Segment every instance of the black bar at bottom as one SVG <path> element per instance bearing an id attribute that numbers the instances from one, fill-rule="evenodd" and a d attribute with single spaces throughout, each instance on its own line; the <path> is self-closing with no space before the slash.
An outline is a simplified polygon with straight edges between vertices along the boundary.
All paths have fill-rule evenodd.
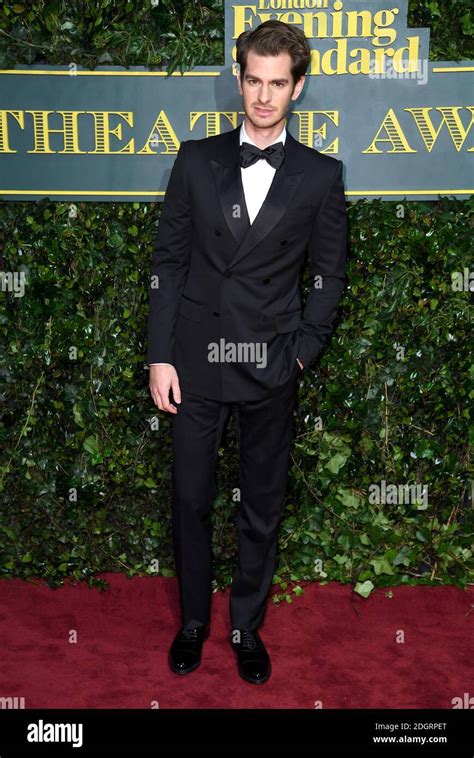
<path id="1" fill-rule="evenodd" d="M 446 710 L 406 710 L 380 709 L 376 710 L 322 709 L 309 710 L 285 709 L 227 709 L 85 710 L 0 709 L 0 758 L 12 756 L 57 756 L 110 755 L 159 756 L 163 750 L 167 753 L 196 752 L 278 752 L 323 756 L 340 754 L 374 756 L 443 756 L 471 758 L 474 754 L 472 709 Z"/>

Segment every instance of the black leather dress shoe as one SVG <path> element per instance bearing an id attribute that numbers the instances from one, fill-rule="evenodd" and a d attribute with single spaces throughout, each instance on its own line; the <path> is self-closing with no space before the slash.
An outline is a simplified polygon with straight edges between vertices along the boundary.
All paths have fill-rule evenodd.
<path id="1" fill-rule="evenodd" d="M 168 659 L 171 670 L 175 673 L 180 675 L 187 674 L 194 670 L 200 665 L 203 642 L 208 638 L 210 630 L 209 625 L 185 629 L 184 626 L 180 628 L 170 648 Z"/>
<path id="2" fill-rule="evenodd" d="M 265 682 L 270 678 L 271 672 L 271 663 L 270 658 L 263 642 L 256 631 L 241 629 L 232 629 L 231 643 L 237 657 L 238 672 L 242 679 L 253 684 L 261 684 Z"/>

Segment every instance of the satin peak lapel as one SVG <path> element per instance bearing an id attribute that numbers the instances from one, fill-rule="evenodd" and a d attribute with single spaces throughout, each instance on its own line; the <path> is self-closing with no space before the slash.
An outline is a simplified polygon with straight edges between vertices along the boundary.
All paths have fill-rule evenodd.
<path id="1" fill-rule="evenodd" d="M 298 151 L 299 143 L 287 132 L 285 147 L 285 158 L 280 168 L 275 172 L 272 183 L 264 202 L 252 225 L 250 225 L 241 178 L 239 158 L 239 135 L 240 127 L 228 133 L 229 139 L 220 156 L 211 161 L 222 211 L 231 232 L 239 245 L 233 257 L 227 265 L 227 269 L 233 266 L 244 257 L 269 234 L 285 213 L 303 177 L 304 171 L 298 159 Z"/>

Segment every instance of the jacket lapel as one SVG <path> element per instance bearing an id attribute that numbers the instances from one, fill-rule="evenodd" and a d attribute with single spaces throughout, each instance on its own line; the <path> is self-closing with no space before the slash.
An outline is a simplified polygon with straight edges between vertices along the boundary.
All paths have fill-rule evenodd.
<path id="1" fill-rule="evenodd" d="M 299 144 L 287 131 L 285 146 L 285 158 L 280 168 L 275 172 L 272 183 L 264 202 L 254 222 L 250 225 L 241 178 L 241 172 L 239 158 L 239 127 L 227 133 L 228 140 L 221 142 L 221 151 L 211 162 L 215 177 L 221 208 L 230 230 L 239 245 L 227 267 L 233 266 L 254 249 L 271 231 L 284 215 L 303 177 L 304 169 L 300 159 Z"/>

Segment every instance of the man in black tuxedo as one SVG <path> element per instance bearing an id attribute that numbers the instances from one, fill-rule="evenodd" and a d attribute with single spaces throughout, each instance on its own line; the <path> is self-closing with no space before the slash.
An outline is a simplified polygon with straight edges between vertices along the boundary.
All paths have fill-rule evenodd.
<path id="1" fill-rule="evenodd" d="M 150 392 L 158 408 L 173 415 L 172 525 L 182 624 L 169 650 L 169 664 L 173 672 L 186 675 L 200 664 L 203 643 L 210 631 L 212 564 L 210 512 L 215 494 L 215 463 L 224 425 L 232 408 L 237 411 L 240 448 L 240 502 L 237 516 L 239 555 L 230 593 L 231 646 L 235 650 L 239 675 L 249 683 L 264 683 L 271 674 L 271 659 L 257 631 L 262 623 L 275 566 L 278 534 L 287 482 L 297 377 L 316 360 L 331 333 L 346 279 L 347 220 L 341 161 L 300 144 L 285 129 L 290 103 L 299 97 L 310 60 L 308 41 L 299 29 L 275 20 L 241 34 L 237 41 L 238 85 L 246 115 L 241 126 L 220 136 L 182 142 L 171 173 L 156 240 L 150 289 L 149 336 Z M 299 289 L 300 272 L 307 250 L 314 284 L 303 309 Z"/>

